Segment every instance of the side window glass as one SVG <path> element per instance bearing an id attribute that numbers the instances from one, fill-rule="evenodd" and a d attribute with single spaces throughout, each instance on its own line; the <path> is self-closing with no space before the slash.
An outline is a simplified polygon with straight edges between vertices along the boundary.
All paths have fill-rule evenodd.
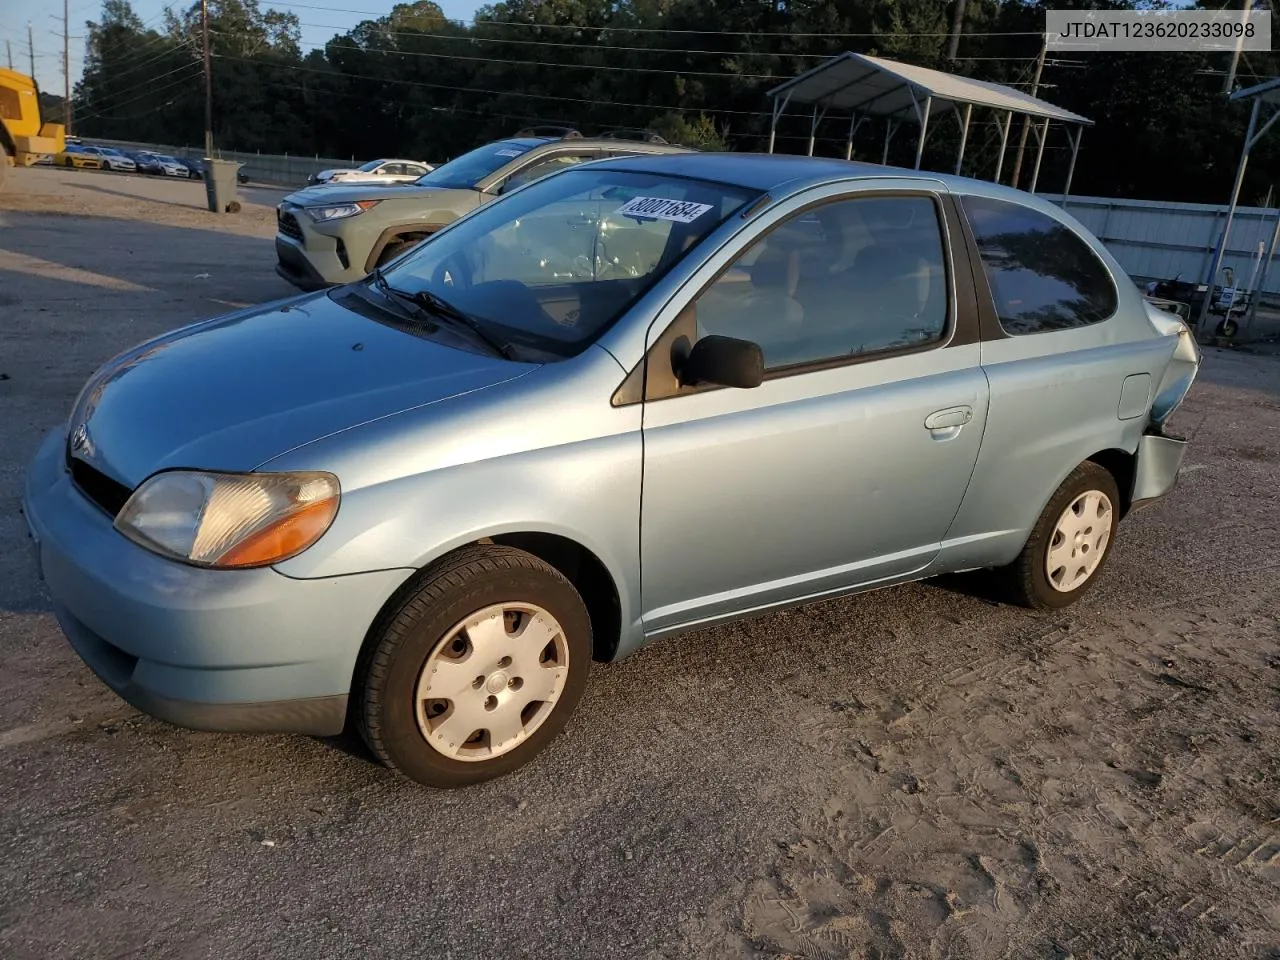
<path id="1" fill-rule="evenodd" d="M 518 187 L 584 161 L 589 157 L 580 155 L 560 155 L 536 162 L 509 177 L 503 186 L 502 192 L 510 192 Z"/>
<path id="2" fill-rule="evenodd" d="M 975 196 L 963 196 L 961 202 L 979 248 L 984 269 L 1002 328 L 1012 336 L 1073 328 L 1100 322 L 1115 314 L 1118 304 L 1116 287 L 1110 273 L 1087 243 L 1067 226 L 1049 216 L 1017 203 Z"/>
<path id="3" fill-rule="evenodd" d="M 943 242 L 936 203 L 927 196 L 887 196 L 846 199 L 806 211 L 775 227 L 746 250 L 695 302 L 698 335 L 716 334 L 754 341 L 762 348 L 767 369 L 912 347 L 941 341 L 948 325 L 949 299 Z"/>

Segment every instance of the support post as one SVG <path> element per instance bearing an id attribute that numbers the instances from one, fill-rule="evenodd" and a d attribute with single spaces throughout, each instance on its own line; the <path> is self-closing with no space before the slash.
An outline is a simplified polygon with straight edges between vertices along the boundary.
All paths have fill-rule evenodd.
<path id="1" fill-rule="evenodd" d="M 966 104 L 961 125 L 961 136 L 955 170 L 956 176 L 961 174 L 962 166 L 966 147 L 972 111 L 972 104 Z"/>
<path id="2" fill-rule="evenodd" d="M 63 61 L 64 83 L 64 95 L 63 118 L 65 133 L 72 134 L 72 110 L 69 57 L 69 0 L 64 0 Z"/>
<path id="3" fill-rule="evenodd" d="M 1232 91 L 1242 51 L 1244 38 L 1243 27 L 1247 21 L 1253 5 L 1253 0 L 1244 0 L 1240 21 L 1241 31 L 1238 35 L 1236 44 L 1230 66 L 1226 76 L 1222 93 L 1229 95 Z"/>
<path id="4" fill-rule="evenodd" d="M 1037 132 L 1038 148 L 1031 181 L 1029 188 L 1029 192 L 1034 194 L 1036 189 L 1048 133 L 1049 119 L 1045 118 L 1043 125 Z"/>
<path id="5" fill-rule="evenodd" d="M 1083 125 L 1077 125 L 1074 138 L 1072 137 L 1070 127 L 1066 128 L 1069 141 L 1071 145 L 1071 155 L 1062 196 L 1062 203 L 1064 207 L 1069 194 L 1077 159 L 1078 151 L 1083 132 Z"/>
<path id="6" fill-rule="evenodd" d="M 778 120 L 788 104 L 791 97 L 791 91 L 788 91 L 780 104 L 776 96 L 773 99 L 772 115 L 768 147 L 768 151 L 771 155 L 774 151 L 776 134 L 776 128 Z"/>
<path id="7" fill-rule="evenodd" d="M 932 95 L 925 97 L 923 111 L 917 104 L 917 112 L 920 117 L 920 131 L 917 146 L 915 161 L 915 169 L 920 169 L 925 142 L 928 130 L 928 122 L 932 104 Z"/>
<path id="8" fill-rule="evenodd" d="M 1207 317 L 1213 296 L 1213 290 L 1222 260 L 1226 252 L 1229 235 L 1253 142 L 1261 105 L 1261 98 L 1254 98 L 1245 140 L 1239 161 L 1223 230 L 1222 240 L 1215 252 L 1211 262 L 1206 293 L 1194 327 L 1198 331 L 1202 328 Z M 1271 117 L 1272 122 L 1280 111 Z"/>
<path id="9" fill-rule="evenodd" d="M 1272 257 L 1274 253 L 1277 242 L 1280 237 L 1280 210 L 1277 210 L 1275 226 L 1262 264 L 1261 273 L 1254 291 L 1251 297 L 1247 315 L 1245 319 L 1247 325 L 1251 328 L 1255 320 L 1258 302 L 1265 287 Z"/>
<path id="10" fill-rule="evenodd" d="M 1010 185 L 1017 188 L 1020 180 L 1024 152 L 1029 131 L 1032 125 L 1031 116 L 1025 115 L 1017 151 Z M 1035 71 L 1030 94 L 1033 98 L 1038 96 L 1038 90 L 1047 51 L 1047 38 L 1046 38 L 1037 59 Z"/>
<path id="11" fill-rule="evenodd" d="M 1000 145 L 1000 149 L 995 173 L 993 181 L 998 184 L 1001 177 L 1005 155 L 1007 150 L 1007 145 L 1013 118 L 1013 111 L 1008 111 L 1006 115 L 1005 121 L 1000 127 L 1001 136 Z"/>
<path id="12" fill-rule="evenodd" d="M 212 159 L 213 155 L 211 62 L 209 40 L 208 6 L 206 0 L 201 0 L 201 11 L 203 46 L 203 59 L 205 78 L 205 156 Z"/>
<path id="13" fill-rule="evenodd" d="M 891 139 L 897 128 L 900 124 L 900 122 L 887 117 L 886 120 L 886 128 L 883 152 L 882 157 L 882 165 L 887 165 L 889 147 Z"/>
<path id="14" fill-rule="evenodd" d="M 953 19 L 951 35 L 947 55 L 949 60 L 955 61 L 957 57 L 959 40 L 963 30 L 967 0 L 957 0 Z"/>
<path id="15" fill-rule="evenodd" d="M 849 129 L 846 141 L 845 159 L 847 161 L 851 160 L 852 152 L 852 144 L 853 138 L 859 125 L 859 118 L 857 113 L 851 114 Z"/>

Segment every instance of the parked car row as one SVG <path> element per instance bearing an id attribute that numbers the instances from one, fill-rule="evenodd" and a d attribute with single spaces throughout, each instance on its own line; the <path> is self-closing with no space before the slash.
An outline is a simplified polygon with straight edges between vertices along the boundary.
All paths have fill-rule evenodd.
<path id="1" fill-rule="evenodd" d="M 53 165 L 76 169 L 96 169 L 189 179 L 203 179 L 203 162 L 197 159 L 182 158 L 145 150 L 127 151 L 105 146 L 85 144 L 77 138 L 68 138 L 63 151 L 51 159 Z M 248 176 L 241 170 L 238 175 L 240 183 L 248 183 Z"/>

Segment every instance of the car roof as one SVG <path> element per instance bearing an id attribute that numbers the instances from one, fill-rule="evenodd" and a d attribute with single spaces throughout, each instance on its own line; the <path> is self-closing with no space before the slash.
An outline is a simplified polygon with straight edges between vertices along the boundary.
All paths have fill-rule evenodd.
<path id="1" fill-rule="evenodd" d="M 1039 208 L 1040 201 L 1025 192 L 986 181 L 935 172 L 838 159 L 776 154 L 712 152 L 686 152 L 671 154 L 642 154 L 605 160 L 592 164 L 593 169 L 612 169 L 663 174 L 713 181 L 765 192 L 777 192 L 785 187 L 795 187 L 828 181 L 887 177 L 913 179 L 936 184 L 940 182 L 955 192 L 969 192 L 976 188 L 984 195 L 1002 197 Z"/>

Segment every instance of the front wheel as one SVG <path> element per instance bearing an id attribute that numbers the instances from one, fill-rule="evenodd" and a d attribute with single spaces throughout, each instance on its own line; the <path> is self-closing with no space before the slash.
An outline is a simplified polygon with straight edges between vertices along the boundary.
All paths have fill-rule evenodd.
<path id="1" fill-rule="evenodd" d="M 1111 473 L 1095 463 L 1087 462 L 1077 467 L 1060 486 L 1044 509 L 1020 555 L 1007 570 L 1015 600 L 1025 606 L 1038 609 L 1054 609 L 1064 607 L 1078 599 L 1094 581 L 1110 554 L 1119 518 L 1119 492 Z"/>
<path id="2" fill-rule="evenodd" d="M 375 634 L 357 677 L 357 721 L 367 745 L 383 763 L 418 783 L 439 787 L 459 787 L 504 775 L 530 761 L 560 733 L 582 695 L 591 661 L 591 625 L 583 600 L 564 576 L 536 557 L 512 548 L 489 545 L 465 548 L 426 570 L 419 588 L 394 611 Z"/>

